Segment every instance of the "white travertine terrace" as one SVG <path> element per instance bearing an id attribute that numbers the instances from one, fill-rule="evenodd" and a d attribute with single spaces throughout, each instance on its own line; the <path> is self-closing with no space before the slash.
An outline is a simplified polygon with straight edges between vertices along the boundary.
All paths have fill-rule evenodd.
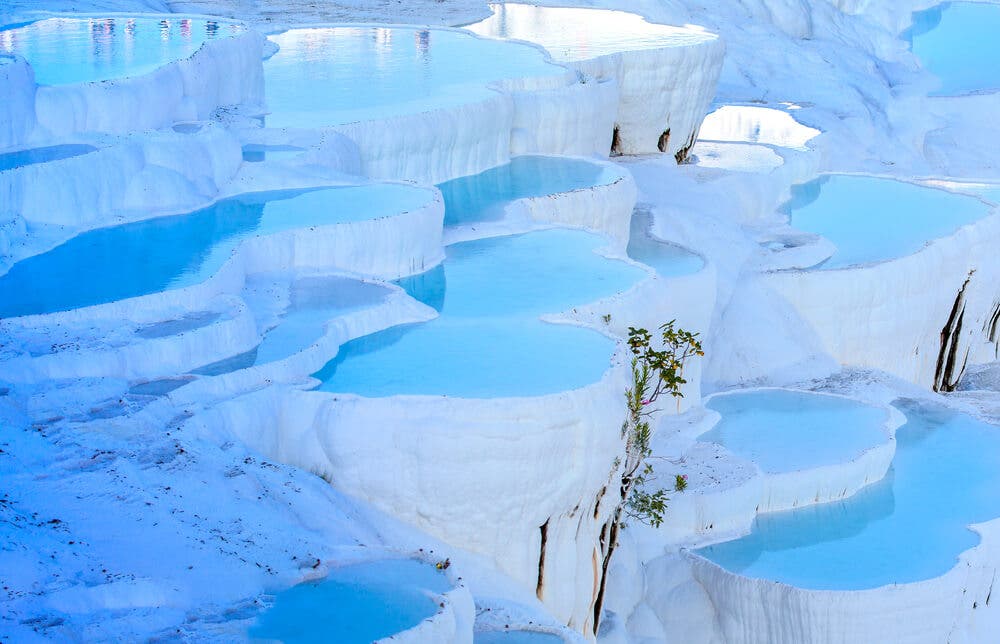
<path id="1" fill-rule="evenodd" d="M 995 213 L 961 228 L 952 235 L 934 240 L 912 255 L 873 264 L 829 270 L 785 270 L 766 273 L 766 284 L 787 299 L 819 335 L 826 350 L 843 364 L 869 367 L 889 372 L 911 382 L 936 390 L 951 391 L 968 365 L 987 362 L 996 358 L 997 338 L 991 334 L 989 321 L 996 315 L 996 284 L 1000 283 L 1000 267 L 995 260 L 995 249 L 1000 237 L 1000 215 Z"/>
<path id="2" fill-rule="evenodd" d="M 714 88 L 721 70 L 724 47 L 719 37 L 699 27 L 676 27 L 651 23 L 638 15 L 617 11 L 539 6 L 508 3 L 491 5 L 494 16 L 465 28 L 485 36 L 532 42 L 543 46 L 555 61 L 563 63 L 599 81 L 613 81 L 618 87 L 619 98 L 615 119 L 617 135 L 613 151 L 624 154 L 666 152 L 683 160 L 697 137 L 698 129 L 714 95 Z"/>
<path id="3" fill-rule="evenodd" d="M 867 591 L 818 592 L 735 575 L 682 549 L 746 532 L 758 513 L 842 499 L 885 475 L 894 453 L 891 439 L 848 462 L 778 475 L 695 438 L 716 420 L 701 408 L 702 393 L 776 382 L 784 387 L 811 380 L 855 396 L 829 377 L 832 362 L 883 370 L 926 389 L 955 387 L 966 364 L 996 360 L 999 214 L 989 216 L 902 258 L 838 270 L 806 270 L 835 251 L 829 242 L 792 229 L 774 213 L 791 185 L 855 162 L 850 147 L 880 129 L 939 155 L 949 133 L 905 120 L 910 103 L 885 108 L 889 95 L 911 91 L 896 35 L 922 0 L 891 7 L 865 0 L 825 3 L 767 0 L 739 3 L 737 19 L 711 26 L 728 37 L 749 37 L 749 24 L 766 12 L 776 31 L 803 37 L 853 19 L 834 8 L 873 18 L 853 35 L 870 39 L 870 51 L 854 52 L 865 64 L 886 56 L 875 91 L 864 78 L 856 90 L 868 117 L 850 111 L 854 97 L 820 107 L 800 100 L 811 124 L 836 131 L 827 136 L 794 120 L 795 109 L 724 106 L 704 120 L 722 73 L 727 99 L 748 101 L 762 76 L 790 71 L 792 62 L 750 64 L 740 41 L 739 62 L 722 70 L 723 39 L 697 27 L 667 27 L 618 11 L 497 4 L 493 17 L 467 28 L 482 37 L 526 40 L 549 51 L 554 74 L 496 81 L 455 102 L 307 127 L 252 123 L 265 107 L 262 36 L 253 31 L 207 44 L 192 56 L 133 79 L 55 87 L 38 86 L 25 60 L 0 54 L 0 151 L 70 142 L 95 145 L 91 154 L 0 171 L 0 271 L 83 230 L 193 209 L 242 192 L 387 180 L 432 183 L 479 172 L 524 153 L 590 157 L 663 151 L 682 160 L 696 140 L 698 163 L 681 167 L 635 164 L 611 183 L 508 203 L 502 220 L 443 231 L 441 195 L 428 187 L 422 208 L 381 218 L 263 235 L 239 245 L 220 270 L 200 284 L 77 310 L 0 321 L 0 414 L 16 395 L 29 399 L 48 424 L 50 398 L 76 413 L 88 407 L 89 377 L 133 385 L 182 380 L 177 390 L 144 396 L 144 409 L 121 423 L 95 424 L 95 433 L 126 435 L 163 430 L 169 419 L 207 444 L 247 446 L 254 453 L 322 475 L 338 489 L 408 525 L 414 539 L 448 544 L 505 580 L 482 594 L 526 601 L 591 642 L 602 527 L 614 509 L 628 351 L 617 351 L 600 380 L 580 389 L 531 398 L 465 399 L 441 396 L 366 397 L 311 391 L 311 378 L 348 341 L 395 326 L 432 320 L 435 312 L 384 281 L 423 272 L 443 260 L 443 243 L 554 226 L 580 227 L 606 236 L 608 256 L 622 257 L 636 200 L 654 202 L 655 230 L 706 255 L 706 267 L 694 274 L 667 278 L 651 273 L 627 292 L 544 317 L 547 322 L 584 326 L 621 339 L 630 325 L 654 328 L 667 319 L 704 334 L 713 364 L 689 364 L 684 394 L 654 440 L 660 475 L 691 471 L 690 489 L 672 496 L 662 529 L 629 528 L 611 566 L 602 644 L 666 640 L 709 642 L 851 642 L 892 640 L 904 642 L 988 642 L 1000 628 L 993 588 L 1000 535 L 997 520 L 975 526 L 983 540 L 941 578 Z M 192 374 L 199 367 L 253 350 L 267 331 L 256 308 L 262 297 L 288 298 L 287 290 L 253 291 L 259 281 L 289 284 L 315 278 L 353 279 L 386 289 L 383 300 L 328 320 L 319 336 L 285 358 L 213 375 Z M 387 641 L 470 643 L 477 609 L 471 590 L 457 585 L 435 617 Z M 241 162 L 241 143 L 302 147 L 296 157 Z M 145 335 L 140 330 L 191 318 L 206 321 L 175 334 Z M 904 148 L 895 144 L 864 162 L 883 171 Z M 55 381 L 76 383 L 71 393 L 35 395 Z M 924 157 L 898 165 L 901 174 L 925 172 Z M 678 1 L 692 17 L 721 11 Z M 918 390 L 882 380 L 871 387 L 911 393 Z M 762 91 L 759 103 L 800 97 Z M 966 102 L 989 114 L 989 101 L 972 96 Z M 847 132 L 856 137 L 839 147 L 829 140 Z M 298 517 L 311 531 L 324 517 Z M 900 420 L 893 413 L 884 426 L 889 437 Z M 178 120 L 198 124 L 169 130 Z"/>
<path id="4" fill-rule="evenodd" d="M 236 175 L 241 165 L 241 152 L 238 137 L 221 127 L 205 124 L 189 134 L 168 130 L 118 138 L 87 136 L 78 138 L 97 149 L 84 155 L 0 171 L 0 219 L 13 218 L 22 223 L 20 235 L 0 227 L 0 269 L 5 269 L 10 262 L 36 253 L 75 234 L 93 228 L 193 209 L 213 200 Z M 32 227 L 33 235 L 27 236 L 23 226 Z"/>

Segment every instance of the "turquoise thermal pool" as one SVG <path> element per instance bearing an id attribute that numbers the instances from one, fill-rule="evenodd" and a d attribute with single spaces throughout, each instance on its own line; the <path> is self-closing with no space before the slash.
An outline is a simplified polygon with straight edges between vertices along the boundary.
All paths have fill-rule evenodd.
<path id="1" fill-rule="evenodd" d="M 912 254 L 932 240 L 950 235 L 962 226 L 974 222 L 990 213 L 992 207 L 973 197 L 905 182 L 875 177 L 831 174 L 792 188 L 792 198 L 784 207 L 794 228 L 824 236 L 836 246 L 836 253 L 817 268 L 832 269 L 879 262 Z"/>
<path id="2" fill-rule="evenodd" d="M 145 74 L 173 61 L 189 57 L 207 40 L 238 34 L 245 30 L 241 25 L 224 21 L 176 17 L 150 18 L 111 17 L 107 18 L 50 18 L 0 30 L 0 53 L 16 54 L 26 59 L 33 69 L 39 85 L 58 85 L 109 80 Z"/>
<path id="3" fill-rule="evenodd" d="M 192 374 L 213 376 L 285 359 L 311 346 L 324 335 L 327 324 L 335 318 L 355 311 L 374 306 L 384 301 L 390 291 L 385 287 L 341 277 L 307 278 L 298 281 L 291 287 L 288 305 L 266 329 L 261 343 L 249 352 L 198 368 Z M 267 290 L 257 298 L 271 297 L 271 291 Z"/>
<path id="4" fill-rule="evenodd" d="M 493 16 L 464 28 L 490 38 L 523 40 L 539 44 L 547 50 L 555 61 L 567 62 L 584 60 L 625 51 L 644 50 L 688 45 L 715 39 L 714 35 L 695 27 L 676 27 L 650 23 L 638 15 L 619 11 L 579 8 L 547 7 L 514 3 L 490 4 Z"/>
<path id="5" fill-rule="evenodd" d="M 451 590 L 446 577 L 431 566 L 414 560 L 405 559 L 379 561 L 334 568 L 325 579 L 297 585 L 276 595 L 273 607 L 263 612 L 249 631 L 251 639 L 299 644 L 333 642 L 340 644 L 368 644 L 414 627 L 424 620 L 435 615 L 439 609 L 436 597 Z"/>
<path id="6" fill-rule="evenodd" d="M 704 267 L 705 263 L 702 257 L 677 245 L 662 241 L 651 234 L 652 213 L 637 211 L 632 216 L 630 227 L 630 237 L 626 252 L 630 258 L 651 267 L 662 277 L 678 277 L 696 273 Z"/>
<path id="7" fill-rule="evenodd" d="M 270 37 L 281 49 L 264 63 L 268 110 L 267 127 L 315 127 L 378 119 L 474 102 L 495 95 L 486 85 L 503 79 L 567 75 L 567 70 L 546 61 L 543 52 L 526 45 L 483 39 L 456 31 L 431 29 L 342 26 L 291 30 Z"/>
<path id="8" fill-rule="evenodd" d="M 193 213 L 163 217 L 85 232 L 48 252 L 22 260 L 0 278 L 0 318 L 58 312 L 130 298 L 201 283 L 220 269 L 240 243 L 247 239 L 291 229 L 373 219 L 419 208 L 434 198 L 430 191 L 398 184 L 371 185 L 263 193 L 250 193 L 227 199 Z"/>
<path id="9" fill-rule="evenodd" d="M 809 469 L 853 460 L 869 449 L 888 441 L 885 426 L 889 416 L 885 410 L 847 399 L 798 391 L 765 389 L 747 392 L 718 395 L 708 400 L 706 407 L 719 413 L 722 419 L 710 430 L 699 437 L 700 441 L 718 443 L 737 455 L 755 462 L 764 472 L 775 473 Z"/>
<path id="10" fill-rule="evenodd" d="M 600 257 L 592 251 L 604 245 L 604 239 L 585 232 L 559 229 L 450 245 L 447 258 L 440 268 L 400 283 L 413 297 L 437 309 L 441 316 L 426 323 L 396 327 L 346 343 L 335 358 L 314 376 L 323 381 L 318 390 L 380 397 L 401 394 L 444 395 L 480 398 L 544 395 L 579 388 L 599 381 L 609 367 L 616 343 L 595 331 L 574 326 L 543 323 L 538 317 L 544 313 L 556 313 L 624 291 L 647 275 L 637 267 Z"/>
<path id="11" fill-rule="evenodd" d="M 445 224 L 451 226 L 502 219 L 504 206 L 518 199 L 545 196 L 610 184 L 621 179 L 623 174 L 612 166 L 594 163 L 583 159 L 529 155 L 515 157 L 508 163 L 477 174 L 457 178 L 438 185 L 443 195 L 445 204 Z"/>
<path id="12" fill-rule="evenodd" d="M 37 164 L 66 159 L 90 153 L 96 151 L 96 147 L 84 144 L 63 144 L 58 145 L 0 153 L 0 172 Z"/>
<path id="13" fill-rule="evenodd" d="M 897 430 L 897 452 L 887 477 L 845 500 L 783 512 L 759 515 L 749 536 L 700 549 L 698 553 L 734 573 L 815 590 L 860 590 L 930 579 L 944 574 L 956 565 L 959 554 L 979 544 L 979 537 L 967 526 L 1000 517 L 1000 428 L 954 412 L 907 403 L 899 405 L 909 421 Z"/>
<path id="14" fill-rule="evenodd" d="M 935 93 L 939 95 L 960 95 L 1000 89 L 1000 43 L 996 40 L 1000 29 L 1000 5 L 974 2 L 946 2 L 925 11 L 914 13 L 912 28 L 907 32 L 913 51 L 925 68 L 940 79 L 941 85 Z"/>

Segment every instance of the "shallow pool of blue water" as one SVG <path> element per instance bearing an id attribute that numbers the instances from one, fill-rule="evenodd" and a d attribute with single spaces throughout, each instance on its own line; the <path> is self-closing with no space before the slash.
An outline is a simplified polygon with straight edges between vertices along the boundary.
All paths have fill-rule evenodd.
<path id="1" fill-rule="evenodd" d="M 1000 5 L 974 2 L 946 2 L 925 11 L 914 13 L 913 26 L 906 34 L 911 43 L 913 53 L 920 59 L 923 66 L 939 78 L 941 84 L 935 93 L 939 95 L 958 95 L 1000 89 L 1000 42 L 996 39 L 1000 29 Z"/>
<path id="2" fill-rule="evenodd" d="M 652 214 L 647 212 L 635 212 L 632 218 L 627 253 L 630 258 L 651 267 L 662 277 L 678 277 L 698 273 L 706 264 L 700 256 L 674 244 L 662 241 L 651 234 Z"/>
<path id="3" fill-rule="evenodd" d="M 0 172 L 32 165 L 65 159 L 83 155 L 96 151 L 96 147 L 84 144 L 64 144 L 23 150 L 0 154 Z"/>
<path id="4" fill-rule="evenodd" d="M 271 127 L 316 127 L 389 117 L 480 100 L 495 94 L 485 86 L 491 82 L 508 78 L 564 75 L 567 70 L 546 61 L 542 51 L 520 44 L 482 39 L 460 32 L 402 27 L 341 26 L 290 30 L 270 37 L 281 49 L 264 64 L 268 110 L 266 124 Z"/>
<path id="5" fill-rule="evenodd" d="M 504 206 L 517 199 L 546 196 L 613 183 L 622 177 L 622 173 L 606 165 L 602 165 L 581 159 L 529 155 L 515 157 L 508 163 L 477 174 L 458 178 L 438 185 L 443 195 L 446 209 L 445 224 L 451 226 L 500 219 L 503 215 Z"/>
<path id="6" fill-rule="evenodd" d="M 260 344 L 250 351 L 202 366 L 191 372 L 197 375 L 216 376 L 246 368 L 270 363 L 285 359 L 310 347 L 324 335 L 328 323 L 333 319 L 383 302 L 389 293 L 388 288 L 374 284 L 338 277 L 323 278 L 308 278 L 297 281 L 291 288 L 288 306 L 283 310 L 274 324 L 265 330 Z"/>
<path id="7" fill-rule="evenodd" d="M 757 463 L 763 471 L 770 473 L 786 472 L 851 461 L 867 450 L 889 440 L 884 427 L 888 417 L 885 410 L 848 399 L 796 391 L 768 389 L 715 396 L 705 406 L 721 414 L 721 420 L 710 430 L 699 437 L 700 441 L 720 443 L 733 453 Z"/>
<path id="8" fill-rule="evenodd" d="M 440 607 L 434 597 L 448 591 L 450 586 L 445 576 L 430 565 L 411 560 L 388 560 L 334 568 L 324 580 L 300 584 L 276 595 L 273 607 L 263 612 L 249 631 L 250 639 L 296 643 L 368 644 L 416 626 L 425 619 L 434 616 Z"/>
<path id="9" fill-rule="evenodd" d="M 647 276 L 643 270 L 620 261 L 606 259 L 594 252 L 608 244 L 604 238 L 582 231 L 563 229 L 552 229 L 525 234 L 496 237 L 447 246 L 445 263 L 433 270 L 399 282 L 415 298 L 435 308 L 448 317 L 492 317 L 529 314 L 557 313 L 625 290 Z"/>
<path id="10" fill-rule="evenodd" d="M 747 537 L 701 549 L 697 552 L 734 573 L 809 589 L 832 590 L 860 590 L 930 579 L 944 574 L 954 567 L 960 554 L 979 543 L 979 537 L 966 526 L 1000 517 L 1000 428 L 955 412 L 910 403 L 898 404 L 909 421 L 897 431 L 897 453 L 886 479 L 867 487 L 847 500 L 759 516 Z"/>
<path id="11" fill-rule="evenodd" d="M 426 323 L 397 327 L 351 341 L 315 376 L 322 381 L 319 390 L 377 397 L 401 394 L 447 395 L 474 398 L 544 395 L 578 388 L 597 382 L 609 367 L 616 343 L 591 329 L 541 322 L 540 314 L 555 313 L 623 291 L 646 275 L 642 270 L 621 262 L 605 259 L 592 252 L 606 241 L 586 232 L 557 229 L 450 245 L 446 260 L 439 269 L 399 282 L 413 297 L 441 312 L 439 317 Z"/>
<path id="12" fill-rule="evenodd" d="M 0 318 L 70 310 L 197 284 L 214 274 L 229 258 L 236 247 L 245 239 L 296 228 L 357 221 L 395 214 L 420 207 L 432 198 L 430 191 L 397 184 L 244 194 L 192 213 L 158 218 L 86 232 L 47 252 L 18 262 L 0 278 Z"/>
<path id="13" fill-rule="evenodd" d="M 318 390 L 375 397 L 398 395 L 444 395 L 468 398 L 489 398 L 538 396 L 581 388 L 599 381 L 610 366 L 610 359 L 616 347 L 613 341 L 593 331 L 573 326 L 553 325 L 529 317 L 495 320 L 441 318 L 422 324 L 396 327 L 352 341 L 343 346 L 338 356 L 315 375 L 322 383 Z"/>
<path id="14" fill-rule="evenodd" d="M 241 33 L 245 29 L 238 24 L 215 20 L 177 17 L 151 18 L 127 17 L 102 18 L 50 18 L 0 30 L 0 51 L 21 56 L 32 65 L 37 83 L 44 85 L 57 85 L 108 80 L 148 73 L 170 62 L 190 56 L 207 40 Z"/>
<path id="15" fill-rule="evenodd" d="M 976 198 L 939 189 L 878 177 L 832 174 L 792 188 L 792 199 L 785 205 L 792 227 L 821 235 L 836 245 L 836 253 L 818 267 L 825 270 L 883 261 L 912 254 L 932 240 L 950 235 L 962 226 L 974 222 L 990 213 L 991 207 Z"/>
<path id="16" fill-rule="evenodd" d="M 481 631 L 474 634 L 474 644 L 561 644 L 565 641 L 560 637 L 556 635 L 542 632 L 518 630 L 498 630 L 494 631 Z"/>

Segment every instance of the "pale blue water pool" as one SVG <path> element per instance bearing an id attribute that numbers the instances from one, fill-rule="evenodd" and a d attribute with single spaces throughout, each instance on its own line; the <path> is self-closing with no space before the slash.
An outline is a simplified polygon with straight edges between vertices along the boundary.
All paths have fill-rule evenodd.
<path id="1" fill-rule="evenodd" d="M 888 476 L 847 500 L 778 513 L 759 515 L 750 534 L 740 539 L 700 549 L 698 553 L 734 573 L 816 590 L 857 590 L 930 579 L 944 574 L 956 565 L 958 555 L 979 543 L 979 537 L 966 526 L 1000 517 L 1000 428 L 951 411 L 904 403 L 898 405 L 909 421 L 897 431 L 897 452 Z"/>
<path id="2" fill-rule="evenodd" d="M 467 398 L 489 398 L 538 396 L 581 388 L 599 381 L 608 369 L 616 345 L 613 341 L 593 331 L 573 326 L 547 324 L 537 319 L 524 317 L 499 320 L 440 318 L 424 324 L 396 327 L 352 341 L 343 346 L 338 356 L 313 376 L 323 381 L 317 390 L 339 393 L 353 393 L 369 397 L 385 397 L 395 395 L 443 395 Z"/>
<path id="3" fill-rule="evenodd" d="M 270 37 L 281 49 L 264 63 L 268 111 L 265 123 L 270 127 L 315 127 L 382 118 L 475 101 L 494 94 L 485 85 L 498 80 L 509 78 L 565 75 L 566 70 L 546 61 L 543 52 L 524 45 L 483 39 L 453 31 L 399 27 L 342 26 L 338 27 L 295 29 Z"/>
<path id="4" fill-rule="evenodd" d="M 83 155 L 96 151 L 96 147 L 84 144 L 63 144 L 58 145 L 0 153 L 0 172 L 32 165 L 65 159 Z"/>
<path id="5" fill-rule="evenodd" d="M 323 382 L 317 389 L 376 397 L 403 394 L 446 395 L 474 398 L 544 395 L 579 388 L 599 381 L 609 366 L 616 343 L 597 332 L 575 326 L 546 324 L 537 317 L 544 313 L 555 313 L 623 291 L 645 276 L 645 272 L 624 263 L 601 258 L 592 251 L 606 243 L 602 238 L 584 232 L 558 229 L 451 245 L 442 268 L 399 282 L 413 297 L 437 309 L 441 316 L 426 323 L 396 327 L 346 343 L 336 357 L 314 376 Z"/>
<path id="6" fill-rule="evenodd" d="M 737 455 L 755 462 L 767 473 L 780 473 L 851 461 L 868 449 L 886 442 L 885 424 L 888 418 L 885 410 L 847 399 L 789 390 L 760 390 L 714 396 L 705 406 L 721 414 L 721 421 L 698 438 L 702 441 L 719 443 Z"/>
<path id="7" fill-rule="evenodd" d="M 450 586 L 445 576 L 430 565 L 411 560 L 387 560 L 335 568 L 324 580 L 297 585 L 276 595 L 274 606 L 263 612 L 248 632 L 252 640 L 280 641 L 289 644 L 309 643 L 366 644 L 411 628 L 437 613 L 439 607 L 434 597 L 450 590 Z"/>
<path id="8" fill-rule="evenodd" d="M 228 199 L 193 213 L 158 218 L 86 232 L 45 253 L 17 262 L 0 280 L 0 318 L 56 312 L 105 303 L 200 283 L 216 272 L 244 239 L 290 229 L 363 220 L 391 215 L 422 206 L 432 198 L 431 191 L 397 184 L 387 184 L 248 194 Z"/>
<path id="9" fill-rule="evenodd" d="M 563 644 L 564 640 L 559 636 L 552 634 L 534 631 L 514 630 L 499 630 L 495 631 L 481 631 L 474 634 L 474 644 Z"/>
<path id="10" fill-rule="evenodd" d="M 888 260 L 915 253 L 932 240 L 950 235 L 962 226 L 978 220 L 991 212 L 990 206 L 975 198 L 934 188 L 879 177 L 830 174 L 792 188 L 792 199 L 784 206 L 793 227 L 824 236 L 836 246 L 836 253 L 818 267 L 824 269 L 833 269 Z"/>
<path id="11" fill-rule="evenodd" d="M 652 214 L 648 212 L 636 211 L 632 217 L 630 227 L 630 236 L 626 252 L 630 258 L 651 267 L 662 277 L 677 277 L 696 273 L 704 267 L 705 263 L 702 257 L 677 245 L 659 240 L 651 234 Z"/>
<path id="12" fill-rule="evenodd" d="M 444 197 L 446 211 L 445 224 L 450 226 L 496 220 L 502 218 L 504 206 L 517 199 L 545 196 L 614 183 L 622 177 L 622 173 L 611 167 L 580 159 L 526 155 L 512 158 L 511 162 L 480 173 L 451 180 L 437 185 Z"/>
<path id="13" fill-rule="evenodd" d="M 189 57 L 207 40 L 238 34 L 245 30 L 241 25 L 224 21 L 175 17 L 151 18 L 129 17 L 110 17 L 106 18 L 50 18 L 0 30 L 0 52 L 20 55 L 32 65 L 38 85 L 57 85 L 108 80 L 146 74 L 170 62 Z"/>
<path id="14" fill-rule="evenodd" d="M 285 359 L 311 346 L 324 335 L 327 323 L 334 318 L 382 303 L 390 291 L 383 286 L 340 277 L 308 278 L 297 281 L 291 288 L 289 305 L 280 315 L 277 323 L 265 331 L 261 343 L 251 351 L 203 366 L 191 372 L 197 375 L 214 376 Z"/>
<path id="15" fill-rule="evenodd" d="M 401 280 L 400 284 L 415 298 L 439 310 L 443 316 L 480 318 L 530 314 L 558 313 L 574 306 L 588 303 L 627 289 L 647 276 L 643 270 L 620 261 L 607 259 L 593 252 L 608 244 L 604 238 L 583 231 L 564 229 L 551 229 L 526 234 L 497 237 L 455 244 L 446 248 L 446 260 L 440 267 L 415 277 Z"/>
<path id="16" fill-rule="evenodd" d="M 923 66 L 940 79 L 941 85 L 935 95 L 958 95 L 1000 89 L 1000 44 L 997 39 L 1000 28 L 1000 5 L 974 2 L 946 2 L 925 11 L 914 13 L 912 27 L 906 34 L 911 43 L 913 53 L 920 59 Z"/>

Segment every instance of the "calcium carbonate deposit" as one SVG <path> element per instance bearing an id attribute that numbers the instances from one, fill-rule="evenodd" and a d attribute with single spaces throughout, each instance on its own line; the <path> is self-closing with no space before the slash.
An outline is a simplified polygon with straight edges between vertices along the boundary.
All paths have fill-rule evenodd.
<path id="1" fill-rule="evenodd" d="M 993 643 L 1000 637 L 1000 611 L 994 593 L 1000 560 L 1000 44 L 1000 3 L 925 0 L 672 0 L 530 3 L 477 0 L 0 0 L 0 642 L 144 641 L 432 644 L 632 644 Z"/>

